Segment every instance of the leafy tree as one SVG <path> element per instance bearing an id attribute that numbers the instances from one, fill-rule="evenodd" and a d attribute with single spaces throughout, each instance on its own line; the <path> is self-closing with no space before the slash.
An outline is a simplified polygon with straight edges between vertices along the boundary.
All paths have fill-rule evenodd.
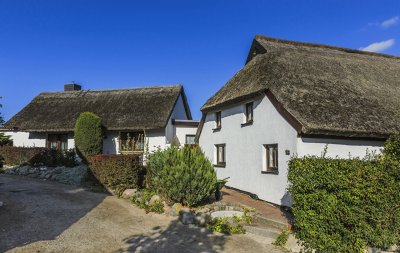
<path id="1" fill-rule="evenodd" d="M 83 159 L 87 161 L 90 156 L 96 155 L 102 153 L 103 139 L 103 134 L 101 122 L 101 118 L 95 114 L 90 112 L 82 112 L 78 118 L 75 125 L 74 134 L 75 145 L 78 153 Z"/>

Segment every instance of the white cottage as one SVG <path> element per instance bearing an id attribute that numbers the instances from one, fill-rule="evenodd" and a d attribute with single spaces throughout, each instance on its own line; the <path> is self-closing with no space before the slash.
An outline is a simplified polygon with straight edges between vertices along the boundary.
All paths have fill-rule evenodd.
<path id="1" fill-rule="evenodd" d="M 198 142 L 214 165 L 219 179 L 229 177 L 228 186 L 257 195 L 261 199 L 278 205 L 291 206 L 291 199 L 287 191 L 288 160 L 294 156 L 316 155 L 320 156 L 327 145 L 327 156 L 344 158 L 355 157 L 363 157 L 369 152 L 379 152 L 386 138 L 392 133 L 400 131 L 400 57 L 385 55 L 323 45 L 304 43 L 256 36 L 252 44 L 246 65 L 213 96 L 209 99 L 201 109 L 203 113 L 197 134 Z"/>
<path id="2" fill-rule="evenodd" d="M 4 125 L 3 131 L 12 136 L 14 146 L 58 148 L 62 150 L 74 148 L 73 130 L 77 117 L 83 112 L 92 112 L 101 117 L 104 128 L 103 154 L 137 153 L 142 154 L 146 148 L 147 142 L 150 152 L 158 148 L 164 148 L 170 145 L 176 135 L 181 145 L 188 144 L 193 144 L 198 122 L 193 120 L 182 85 L 168 86 L 159 86 L 129 89 L 105 90 L 81 90 L 81 86 L 74 84 L 66 84 L 63 92 L 47 92 L 39 94 L 24 108 L 8 121 Z"/>

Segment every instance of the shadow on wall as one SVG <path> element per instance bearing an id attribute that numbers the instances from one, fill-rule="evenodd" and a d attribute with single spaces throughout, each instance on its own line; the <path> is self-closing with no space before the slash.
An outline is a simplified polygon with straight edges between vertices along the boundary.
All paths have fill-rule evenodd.
<path id="1" fill-rule="evenodd" d="M 15 177 L 0 175 L 0 199 L 4 204 L 0 209 L 0 252 L 4 252 L 11 249 L 29 244 L 34 242 L 54 239 L 83 217 L 94 208 L 100 204 L 107 195 L 85 191 L 81 188 L 73 186 L 52 182 L 39 181 L 35 179 L 20 177 Z"/>
<path id="2" fill-rule="evenodd" d="M 165 253 L 186 252 L 190 253 L 205 252 L 211 252 L 209 253 L 224 251 L 224 245 L 226 240 L 226 236 L 213 234 L 212 232 L 207 229 L 189 225 L 183 225 L 179 220 L 173 220 L 166 229 L 162 229 L 159 227 L 154 227 L 153 232 L 149 234 L 137 235 L 132 236 L 125 239 L 126 247 L 118 250 L 115 252 L 161 252 Z"/>
<path id="3" fill-rule="evenodd" d="M 280 205 L 282 206 L 291 207 L 292 203 L 292 198 L 289 192 L 287 191 L 286 190 L 284 195 L 281 199 L 281 203 Z"/>
<path id="4" fill-rule="evenodd" d="M 281 199 L 281 202 L 280 209 L 282 213 L 290 224 L 293 226 L 294 224 L 294 219 L 293 215 L 291 211 L 292 202 L 292 198 L 290 194 L 290 192 L 286 191 L 284 195 Z"/>

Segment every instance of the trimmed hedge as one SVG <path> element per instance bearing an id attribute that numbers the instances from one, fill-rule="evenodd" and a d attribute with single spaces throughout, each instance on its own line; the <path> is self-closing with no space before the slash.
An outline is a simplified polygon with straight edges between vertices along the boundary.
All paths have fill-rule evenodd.
<path id="1" fill-rule="evenodd" d="M 192 206 L 199 203 L 215 191 L 217 179 L 215 171 L 210 161 L 205 156 L 200 147 L 191 147 L 187 146 L 182 148 L 171 147 L 163 151 L 160 150 L 150 155 L 148 163 L 148 174 L 147 181 L 149 186 L 168 199 L 172 202 L 178 202 L 188 206 Z"/>
<path id="2" fill-rule="evenodd" d="M 3 159 L 5 165 L 20 165 L 26 163 L 27 163 L 36 155 L 45 150 L 47 149 L 45 148 L 33 147 L 24 147 L 4 146 L 0 146 L 0 155 Z"/>
<path id="3" fill-rule="evenodd" d="M 102 153 L 103 143 L 103 133 L 101 121 L 101 118 L 95 114 L 90 112 L 83 112 L 77 119 L 75 124 L 74 133 L 74 139 L 78 154 L 86 161 L 88 157 Z"/>
<path id="4" fill-rule="evenodd" d="M 117 190 L 119 192 L 129 188 L 141 188 L 143 183 L 143 179 L 145 171 L 139 160 L 139 157 L 134 155 L 97 155 L 89 158 L 89 167 L 91 171 L 97 180 L 104 186 L 113 190 Z"/>
<path id="5" fill-rule="evenodd" d="M 399 242 L 400 236 L 400 162 L 395 159 L 383 159 L 385 155 L 366 159 L 352 159 L 348 160 L 317 157 L 293 158 L 289 163 L 289 171 L 288 178 L 291 183 L 289 188 L 293 201 L 292 209 L 295 223 L 294 231 L 297 238 L 301 240 L 306 249 L 318 252 L 362 252 L 368 246 L 384 249 Z M 393 139 L 385 145 L 392 146 Z"/>
<path id="6" fill-rule="evenodd" d="M 74 167 L 78 165 L 78 164 L 76 160 L 76 154 L 74 149 L 66 150 L 67 151 L 62 151 L 55 149 L 44 149 L 30 159 L 28 162 L 31 166 L 40 166 L 57 167 L 57 166 Z"/>

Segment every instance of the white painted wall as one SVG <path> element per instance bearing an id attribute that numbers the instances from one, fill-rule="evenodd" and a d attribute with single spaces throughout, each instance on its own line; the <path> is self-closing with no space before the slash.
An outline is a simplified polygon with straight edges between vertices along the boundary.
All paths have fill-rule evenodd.
<path id="1" fill-rule="evenodd" d="M 242 127 L 241 125 L 244 120 L 244 106 L 248 101 L 244 101 L 242 104 L 233 106 L 222 110 L 222 126 L 220 131 L 215 132 L 211 129 L 215 128 L 215 113 L 207 113 L 204 125 L 199 140 L 200 145 L 209 159 L 215 164 L 215 144 L 226 144 L 226 167 L 222 168 L 215 167 L 219 180 L 230 176 L 227 185 L 238 189 L 256 194 L 261 199 L 276 204 L 290 206 L 290 198 L 286 192 L 287 183 L 287 174 L 288 168 L 287 163 L 292 155 L 296 153 L 297 139 L 297 133 L 291 126 L 278 112 L 266 96 L 264 96 L 254 101 L 254 124 Z M 279 171 L 278 175 L 261 173 L 263 166 L 265 151 L 263 144 L 274 144 L 278 143 L 279 160 L 278 158 Z M 285 150 L 289 150 L 291 155 L 285 155 Z"/>
<path id="2" fill-rule="evenodd" d="M 193 126 L 175 126 L 175 133 L 178 138 L 180 143 L 183 147 L 184 144 L 186 144 L 186 135 L 196 135 L 197 127 Z"/>
<path id="3" fill-rule="evenodd" d="M 300 158 L 307 155 L 321 156 L 321 155 L 327 145 L 327 150 L 326 157 L 336 158 L 341 158 L 345 159 L 358 157 L 363 159 L 367 153 L 374 153 L 379 154 L 384 144 L 384 141 L 358 140 L 340 139 L 306 138 L 297 138 L 297 153 Z"/>
<path id="4" fill-rule="evenodd" d="M 186 120 L 188 119 L 186 113 L 186 112 L 183 101 L 182 96 L 180 95 L 173 110 L 166 126 L 165 133 L 166 140 L 166 144 L 171 144 L 172 140 L 176 133 L 175 132 L 175 128 L 171 121 L 174 119 Z"/>
<path id="5" fill-rule="evenodd" d="M 160 129 L 158 130 L 153 130 L 146 132 L 147 139 L 149 151 L 150 153 L 160 148 L 160 149 L 164 149 L 170 146 L 171 145 L 166 143 L 165 129 Z"/>
<path id="6" fill-rule="evenodd" d="M 45 147 L 46 145 L 47 134 L 45 133 L 38 133 L 20 132 L 16 132 L 10 131 L 12 132 L 5 132 L 5 134 L 10 136 L 13 141 L 13 145 L 15 146 L 26 147 Z"/>

